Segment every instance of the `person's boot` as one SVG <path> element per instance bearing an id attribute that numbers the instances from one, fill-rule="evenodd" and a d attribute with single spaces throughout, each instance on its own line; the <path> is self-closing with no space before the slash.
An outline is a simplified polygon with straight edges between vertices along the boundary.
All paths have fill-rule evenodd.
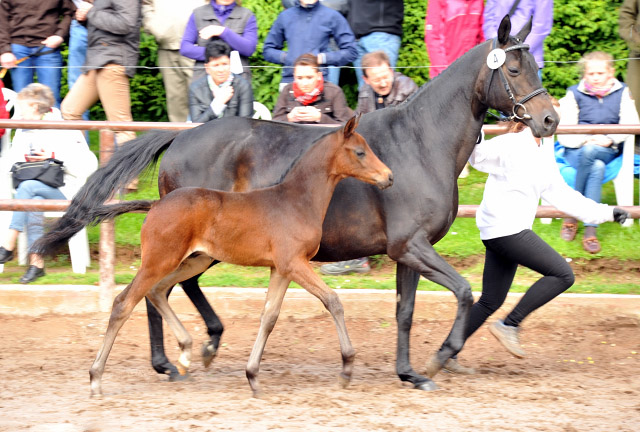
<path id="1" fill-rule="evenodd" d="M 567 241 L 571 241 L 575 238 L 577 231 L 577 220 L 573 218 L 566 218 L 563 222 L 561 229 L 561 233 L 560 235 L 563 240 Z"/>
<path id="2" fill-rule="evenodd" d="M 519 327 L 505 325 L 501 319 L 489 326 L 490 333 L 513 355 L 518 358 L 523 358 L 526 354 L 524 350 L 521 347 L 519 339 Z"/>
<path id="3" fill-rule="evenodd" d="M 7 262 L 12 260 L 14 256 L 14 251 L 12 251 L 8 250 L 3 247 L 0 247 L 0 264 L 3 264 Z"/>
<path id="4" fill-rule="evenodd" d="M 585 229 L 584 236 L 582 241 L 583 249 L 589 253 L 594 254 L 600 252 L 601 246 L 596 236 L 596 227 L 591 226 L 587 226 Z"/>
<path id="5" fill-rule="evenodd" d="M 30 265 L 26 272 L 20 279 L 20 283 L 25 284 L 32 282 L 45 275 L 44 268 L 39 268 L 34 265 Z"/>
<path id="6" fill-rule="evenodd" d="M 370 271 L 370 266 L 367 257 L 357 259 L 321 265 L 320 270 L 322 274 L 329 275 L 341 275 L 353 273 L 366 273 Z"/>
<path id="7" fill-rule="evenodd" d="M 445 362 L 443 369 L 448 372 L 451 373 L 465 375 L 472 375 L 476 373 L 476 371 L 474 368 L 465 366 L 459 363 L 456 357 L 452 357 Z"/>

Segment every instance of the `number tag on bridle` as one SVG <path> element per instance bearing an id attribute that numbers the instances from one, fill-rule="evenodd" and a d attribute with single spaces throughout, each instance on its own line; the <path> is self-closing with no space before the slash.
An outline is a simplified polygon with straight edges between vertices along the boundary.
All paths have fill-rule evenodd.
<path id="1" fill-rule="evenodd" d="M 505 62 L 506 58 L 506 54 L 504 50 L 499 48 L 495 48 L 488 55 L 487 60 L 487 64 L 489 68 L 495 70 L 502 66 Z"/>

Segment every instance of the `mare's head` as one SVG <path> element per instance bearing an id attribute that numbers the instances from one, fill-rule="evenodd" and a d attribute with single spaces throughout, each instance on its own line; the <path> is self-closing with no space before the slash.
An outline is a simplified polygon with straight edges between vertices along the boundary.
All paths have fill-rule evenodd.
<path id="1" fill-rule="evenodd" d="M 552 104 L 548 94 L 542 86 L 538 73 L 538 66 L 524 41 L 530 32 L 532 25 L 531 19 L 518 34 L 510 37 L 511 23 L 507 14 L 501 22 L 498 31 L 497 37 L 491 42 L 487 58 L 487 65 L 483 67 L 478 79 L 476 90 L 481 95 L 481 99 L 487 106 L 511 115 L 511 119 L 521 122 L 530 127 L 533 134 L 537 137 L 548 136 L 554 133 L 559 121 L 559 117 Z"/>
<path id="2" fill-rule="evenodd" d="M 350 119 L 341 130 L 335 133 L 331 134 L 335 139 L 340 140 L 340 145 L 336 152 L 334 160 L 334 173 L 342 178 L 349 177 L 353 177 L 364 182 L 376 185 L 381 189 L 385 189 L 393 184 L 393 175 L 391 171 L 373 152 L 364 137 L 355 131 L 359 121 L 359 116 Z"/>

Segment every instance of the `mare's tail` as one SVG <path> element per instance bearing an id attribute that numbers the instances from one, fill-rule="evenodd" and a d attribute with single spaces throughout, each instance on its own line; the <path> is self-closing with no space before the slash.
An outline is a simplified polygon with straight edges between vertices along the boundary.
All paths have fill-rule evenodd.
<path id="1" fill-rule="evenodd" d="M 179 132 L 175 131 L 154 131 L 128 142 L 117 150 L 106 165 L 91 175 L 85 184 L 74 197 L 63 217 L 57 220 L 51 231 L 46 234 L 34 243 L 30 252 L 45 255 L 54 255 L 58 249 L 65 245 L 72 236 L 94 221 L 97 208 L 104 207 L 104 202 L 113 196 L 115 192 L 125 187 L 145 169 L 151 162 L 156 163 L 161 154 L 169 147 Z"/>

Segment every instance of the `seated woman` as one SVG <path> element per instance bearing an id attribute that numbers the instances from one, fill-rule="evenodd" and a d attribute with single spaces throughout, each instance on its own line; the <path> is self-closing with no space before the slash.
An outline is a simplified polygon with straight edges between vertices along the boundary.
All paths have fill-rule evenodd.
<path id="1" fill-rule="evenodd" d="M 253 117 L 253 94 L 251 84 L 239 75 L 232 74 L 230 67 L 230 47 L 223 40 L 215 39 L 209 42 L 206 47 L 206 56 L 208 60 L 204 65 L 206 73 L 191 84 L 189 90 L 189 108 L 191 120 L 195 122 L 205 122 L 216 118 L 236 116 L 245 117 Z"/>
<path id="2" fill-rule="evenodd" d="M 580 62 L 583 72 L 583 79 L 577 84 L 569 88 L 565 97 L 560 100 L 561 108 L 561 125 L 588 124 L 638 124 L 639 118 L 627 86 L 616 79 L 612 55 L 602 52 L 593 52 L 585 55 Z M 600 202 L 602 186 L 606 164 L 612 161 L 622 152 L 622 146 L 629 135 L 623 134 L 615 134 L 605 135 L 559 135 L 559 142 L 565 147 L 564 158 L 576 171 L 575 190 L 596 202 Z M 584 223 L 583 248 L 590 253 L 598 253 L 602 248 L 596 236 L 596 224 Z M 560 236 L 567 241 L 573 240 L 577 232 L 577 222 L 575 218 L 566 218 L 563 223 Z"/>
<path id="3" fill-rule="evenodd" d="M 312 54 L 303 54 L 294 61 L 294 81 L 283 88 L 281 92 L 273 112 L 273 120 L 310 124 L 341 124 L 353 117 L 353 111 L 348 107 L 344 93 L 340 87 L 324 81 L 322 72 L 320 71 L 316 56 Z"/>
<path id="4" fill-rule="evenodd" d="M 97 169 L 97 159 L 88 146 L 81 131 L 36 129 L 32 130 L 17 129 L 7 160 L 11 164 L 21 161 L 41 161 L 50 158 L 55 158 L 64 161 L 64 186 L 56 189 L 37 180 L 25 180 L 18 185 L 14 199 L 71 199 L 73 195 L 81 186 L 89 175 Z M 56 102 L 53 93 L 49 87 L 38 83 L 32 83 L 18 93 L 16 104 L 19 118 L 25 120 L 62 120 L 59 110 L 52 108 Z M 26 230 L 29 248 L 43 233 L 43 212 L 13 212 L 8 232 L 0 248 L 0 265 L 12 260 L 19 233 Z M 20 283 L 29 283 L 45 275 L 43 257 L 32 253 L 29 258 L 29 266 L 27 271 L 20 279 Z"/>

